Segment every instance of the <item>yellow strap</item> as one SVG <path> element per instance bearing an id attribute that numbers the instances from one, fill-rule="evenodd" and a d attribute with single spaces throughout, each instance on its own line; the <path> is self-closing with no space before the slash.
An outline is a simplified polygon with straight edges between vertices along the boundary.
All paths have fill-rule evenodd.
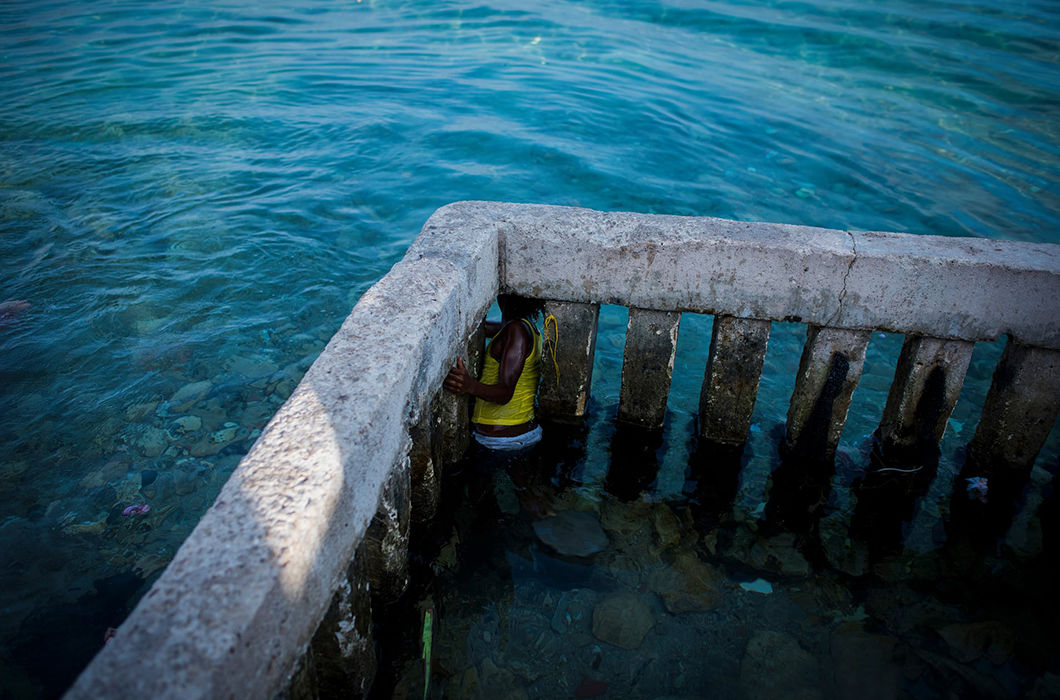
<path id="1" fill-rule="evenodd" d="M 556 350 L 558 343 L 558 322 L 554 315 L 550 314 L 544 318 L 544 338 L 546 347 L 553 361 L 555 372 L 555 379 L 557 388 L 559 387 L 560 373 L 556 356 Z M 549 324 L 551 320 L 551 326 L 555 337 L 551 337 L 549 333 Z"/>

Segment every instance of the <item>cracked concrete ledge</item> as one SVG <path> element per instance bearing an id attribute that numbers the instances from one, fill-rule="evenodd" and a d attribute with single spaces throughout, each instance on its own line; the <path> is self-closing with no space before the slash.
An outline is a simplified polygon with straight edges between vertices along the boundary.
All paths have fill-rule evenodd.
<path id="1" fill-rule="evenodd" d="M 867 327 L 948 339 L 991 340 L 1007 333 L 1023 344 L 1058 349 L 1060 342 L 1060 245 L 968 238 L 911 235 L 895 233 L 862 232 L 854 234 L 858 253 L 850 277 L 842 309 L 835 322 L 842 327 Z"/>
<path id="2" fill-rule="evenodd" d="M 832 326 L 843 307 L 843 303 L 847 294 L 847 287 L 850 274 L 857 259 L 858 254 L 856 237 L 850 231 L 844 232 L 849 236 L 851 243 L 851 255 L 846 272 L 843 277 L 841 288 L 837 297 L 836 311 L 835 312 L 826 325 Z"/>
<path id="3" fill-rule="evenodd" d="M 646 309 L 715 313 L 762 320 L 796 320 L 853 329 L 875 328 L 978 341 L 1009 332 L 1024 343 L 1060 348 L 1060 246 L 884 233 L 854 233 L 809 227 L 685 217 L 596 212 L 578 208 L 464 201 L 435 211 L 403 259 L 362 298 L 243 460 L 161 577 L 69 691 L 68 698 L 128 697 L 177 698 L 269 697 L 282 690 L 332 599 L 378 505 L 383 484 L 409 448 L 408 429 L 420 420 L 446 372 L 499 289 L 560 301 L 625 304 Z"/>
<path id="4" fill-rule="evenodd" d="M 688 311 L 774 321 L 788 320 L 849 329 L 875 329 L 950 339 L 993 340 L 1006 332 L 1024 344 L 1060 349 L 1060 245 L 878 232 L 853 232 L 783 224 L 739 222 L 710 218 L 596 212 L 579 208 L 468 202 L 470 206 L 492 208 L 503 220 L 503 286 L 519 293 L 564 301 L 627 305 L 650 309 Z"/>

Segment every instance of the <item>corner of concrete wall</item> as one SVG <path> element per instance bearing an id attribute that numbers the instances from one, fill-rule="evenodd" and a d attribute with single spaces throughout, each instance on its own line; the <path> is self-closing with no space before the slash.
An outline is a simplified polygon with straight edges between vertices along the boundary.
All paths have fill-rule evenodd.
<path id="1" fill-rule="evenodd" d="M 378 505 L 382 484 L 408 448 L 409 417 L 421 413 L 497 292 L 497 236 L 478 207 L 457 204 L 441 209 L 429 220 L 404 259 L 365 293 L 288 400 L 276 414 L 158 581 L 67 693 L 68 698 L 128 697 L 177 698 L 266 697 L 275 694 L 315 631 Z"/>

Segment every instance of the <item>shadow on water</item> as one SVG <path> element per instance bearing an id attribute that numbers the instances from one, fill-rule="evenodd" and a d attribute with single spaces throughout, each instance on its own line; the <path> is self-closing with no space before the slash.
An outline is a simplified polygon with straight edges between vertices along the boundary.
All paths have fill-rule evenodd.
<path id="1" fill-rule="evenodd" d="M 128 615 L 133 604 L 143 594 L 145 580 L 130 572 L 112 575 L 94 582 L 94 591 L 87 593 L 74 602 L 39 609 L 22 623 L 17 643 L 11 648 L 11 655 L 28 678 L 40 688 L 31 693 L 46 698 L 57 698 L 62 695 L 104 643 L 103 632 L 116 625 Z"/>
<path id="2" fill-rule="evenodd" d="M 835 400 L 840 396 L 849 370 L 850 361 L 843 353 L 834 353 L 831 359 L 828 374 L 801 433 L 796 436 L 787 435 L 780 443 L 780 465 L 771 475 L 770 495 L 765 512 L 767 525 L 774 530 L 792 532 L 808 543 L 814 540 L 830 496 L 832 479 L 834 475 L 835 447 L 829 438 Z"/>
<path id="3" fill-rule="evenodd" d="M 981 459 L 971 446 L 965 450 L 965 458 L 963 468 L 954 483 L 950 499 L 951 516 L 946 525 L 949 546 L 962 545 L 987 553 L 995 552 L 1012 522 L 1013 518 L 1024 502 L 1031 472 L 1031 465 L 1021 469 L 1005 465 L 1000 467 Z M 983 486 L 977 488 L 977 482 Z"/>
<path id="4" fill-rule="evenodd" d="M 708 532 L 729 519 L 739 486 L 741 469 L 751 460 L 752 452 L 749 444 L 736 446 L 693 438 L 690 455 L 688 476 L 683 489 L 698 529 Z"/>
<path id="5" fill-rule="evenodd" d="M 604 486 L 608 493 L 622 501 L 632 501 L 640 498 L 643 492 L 647 491 L 658 478 L 664 441 L 662 429 L 651 429 L 616 421 L 610 444 L 610 462 Z"/>
<path id="6" fill-rule="evenodd" d="M 804 692 L 820 698 L 853 698 L 872 686 L 883 696 L 918 699 L 1048 697 L 1060 671 L 1060 648 L 1052 632 L 1060 619 L 1053 597 L 1058 581 L 1052 565 L 1060 545 L 1056 491 L 1047 492 L 1040 510 L 1042 545 L 1038 555 L 1020 560 L 952 545 L 928 553 L 905 550 L 904 531 L 938 471 L 939 455 L 930 436 L 939 415 L 938 391 L 929 387 L 917 411 L 915 445 L 904 453 L 875 441 L 863 476 L 850 486 L 857 504 L 848 512 L 834 512 L 836 473 L 856 468 L 844 460 L 806 458 L 804 443 L 782 449 L 767 500 L 757 517 L 735 507 L 751 448 L 692 441 L 684 488 L 674 499 L 663 499 L 655 489 L 666 441 L 659 433 L 610 422 L 592 428 L 605 431 L 608 472 L 602 483 L 584 479 L 590 432 L 584 425 L 546 425 L 546 439 L 527 458 L 498 464 L 474 455 L 446 473 L 439 518 L 412 532 L 413 584 L 399 604 L 386 608 L 376 629 L 381 665 L 372 697 L 424 696 L 421 624 L 425 607 L 435 612 L 429 697 L 492 697 L 514 692 L 520 697 L 791 697 Z M 840 549 L 868 551 L 860 566 L 837 564 L 834 546 L 822 543 L 841 522 Z M 568 540 L 557 545 L 540 526 L 557 518 L 573 524 Z M 594 537 L 605 538 L 601 549 L 576 550 Z M 818 428 L 827 424 L 826 409 L 814 416 Z M 612 605 L 621 606 L 620 618 L 607 617 Z"/>
<path id="7" fill-rule="evenodd" d="M 572 422 L 558 422 L 542 421 L 545 438 L 537 447 L 537 459 L 543 471 L 552 473 L 552 481 L 556 488 L 565 488 L 578 483 L 578 469 L 585 461 L 589 429 L 584 421 Z"/>
<path id="8" fill-rule="evenodd" d="M 937 428 L 945 410 L 945 377 L 942 368 L 936 367 L 929 375 L 914 414 L 913 437 L 905 444 L 883 444 L 878 430 L 874 433 L 867 472 L 864 477 L 855 481 L 851 489 L 857 501 L 850 528 L 851 537 L 865 543 L 872 560 L 899 552 L 903 541 L 905 527 L 913 517 L 918 501 L 925 496 L 938 473 L 940 450 L 938 445 Z"/>

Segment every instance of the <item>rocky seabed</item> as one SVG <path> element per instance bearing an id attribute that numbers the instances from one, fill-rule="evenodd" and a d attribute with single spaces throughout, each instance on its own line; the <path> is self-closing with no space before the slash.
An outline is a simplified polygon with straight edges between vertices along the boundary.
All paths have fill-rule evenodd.
<path id="1" fill-rule="evenodd" d="M 1058 697 L 1060 678 L 1044 669 L 1052 661 L 1026 657 L 1027 648 L 1046 641 L 1049 633 L 1023 620 L 1004 620 L 932 592 L 945 589 L 982 562 L 969 555 L 898 553 L 871 563 L 871 570 L 853 577 L 831 567 L 816 569 L 801 550 L 801 539 L 790 533 L 766 533 L 757 520 L 732 518 L 708 530 L 697 526 L 688 507 L 643 501 L 593 500 L 566 490 L 551 501 L 555 512 L 541 520 L 516 511 L 499 492 L 501 526 L 483 526 L 481 509 L 462 509 L 432 565 L 436 577 L 431 594 L 418 605 L 436 610 L 430 697 L 507 699 L 585 697 L 676 699 L 712 698 L 871 700 L 877 698 Z M 423 660 L 405 660 L 393 698 L 423 698 Z"/>

